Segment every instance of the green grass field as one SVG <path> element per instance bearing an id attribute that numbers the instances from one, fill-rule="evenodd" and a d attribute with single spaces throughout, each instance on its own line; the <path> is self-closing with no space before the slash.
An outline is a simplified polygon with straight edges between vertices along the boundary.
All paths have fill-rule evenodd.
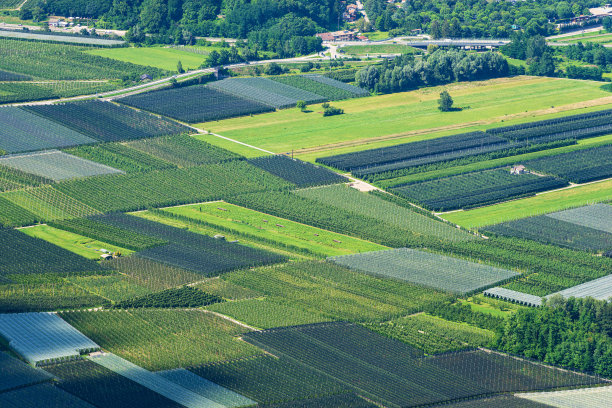
<path id="1" fill-rule="evenodd" d="M 531 197 L 466 211 L 460 211 L 445 214 L 441 217 L 459 225 L 470 228 L 475 228 L 507 221 L 558 211 L 569 208 L 581 206 L 590 203 L 612 200 L 612 179 L 602 181 L 571 188 L 544 193 Z"/>
<path id="2" fill-rule="evenodd" d="M 100 259 L 101 252 L 100 249 L 105 249 L 112 252 L 120 251 L 123 256 L 131 255 L 134 251 L 130 250 L 92 239 L 76 234 L 46 225 L 40 225 L 21 229 L 22 232 L 33 237 L 42 239 L 89 259 Z"/>
<path id="3" fill-rule="evenodd" d="M 551 41 L 558 42 L 563 42 L 573 44 L 580 42 L 584 43 L 587 42 L 599 43 L 603 44 L 612 42 L 612 33 L 609 33 L 604 30 L 599 30 L 601 31 L 583 33 L 571 36 L 554 39 Z"/>
<path id="4" fill-rule="evenodd" d="M 368 45 L 356 45 L 346 46 L 339 49 L 346 54 L 358 55 L 375 54 L 411 54 L 419 52 L 416 48 L 400 44 L 372 44 Z"/>
<path id="5" fill-rule="evenodd" d="M 101 48 L 90 51 L 88 53 L 118 60 L 146 66 L 151 66 L 170 71 L 176 71 L 178 61 L 180 60 L 185 70 L 189 70 L 198 68 L 207 56 L 176 49 L 160 47 L 131 47 L 129 48 L 117 48 L 105 49 Z M 216 48 L 210 48 L 211 51 Z"/>
<path id="6" fill-rule="evenodd" d="M 323 256 L 331 256 L 379 250 L 386 248 L 377 244 L 340 234 L 309 226 L 234 205 L 220 202 L 200 204 L 170 208 L 163 210 L 171 213 L 188 217 L 257 237 L 278 242 L 279 244 L 301 248 Z"/>
<path id="7" fill-rule="evenodd" d="M 384 40 L 390 38 L 389 34 L 388 32 L 380 31 L 375 31 L 373 32 L 362 33 L 365 36 L 371 41 L 375 41 Z"/>
<path id="8" fill-rule="evenodd" d="M 261 157 L 262 156 L 267 155 L 267 153 L 257 149 L 239 144 L 213 135 L 203 134 L 196 134 L 191 136 L 199 140 L 204 141 L 208 143 L 231 151 L 249 158 Z"/>
<path id="9" fill-rule="evenodd" d="M 308 114 L 295 109 L 284 110 L 272 113 L 205 123 L 197 126 L 236 140 L 275 152 L 288 152 L 295 150 L 299 158 L 310 161 L 317 157 L 419 140 L 472 130 L 476 127 L 485 127 L 520 119 L 528 121 L 542 115 L 553 114 L 559 111 L 612 103 L 612 98 L 581 104 L 577 103 L 611 96 L 608 92 L 601 90 L 599 82 L 544 78 L 518 77 L 478 82 L 453 84 L 443 87 L 424 88 L 416 91 L 342 101 L 332 104 L 345 110 L 345 115 L 322 117 L 320 105 L 312 105 Z M 449 90 L 457 106 L 463 107 L 464 111 L 441 113 L 437 108 L 438 95 L 445 87 Z"/>

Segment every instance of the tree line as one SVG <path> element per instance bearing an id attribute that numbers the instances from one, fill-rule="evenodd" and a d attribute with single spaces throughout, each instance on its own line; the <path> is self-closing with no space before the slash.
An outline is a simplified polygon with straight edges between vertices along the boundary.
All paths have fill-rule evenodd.
<path id="1" fill-rule="evenodd" d="M 358 85 L 372 91 L 385 93 L 405 91 L 424 86 L 440 85 L 458 81 L 481 80 L 506 76 L 511 72 L 506 60 L 502 55 L 492 52 L 475 53 L 452 49 L 448 50 L 439 49 L 416 61 L 412 55 L 404 55 L 391 60 L 386 60 L 380 65 L 371 65 L 356 72 L 356 80 Z"/>

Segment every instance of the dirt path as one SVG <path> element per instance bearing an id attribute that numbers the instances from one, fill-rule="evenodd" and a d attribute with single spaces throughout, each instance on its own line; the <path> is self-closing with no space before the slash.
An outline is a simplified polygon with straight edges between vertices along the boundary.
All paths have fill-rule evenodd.
<path id="1" fill-rule="evenodd" d="M 518 119 L 533 116 L 539 116 L 574 110 L 584 108 L 599 106 L 608 104 L 612 104 L 612 96 L 608 96 L 601 98 L 550 108 L 501 116 L 485 120 L 474 121 L 457 124 L 419 130 L 364 139 L 354 140 L 312 147 L 300 149 L 293 152 L 296 155 L 314 153 L 369 144 L 375 142 L 391 140 L 404 138 L 412 136 L 424 135 L 442 131 L 453 130 L 458 130 L 473 126 L 493 124 L 514 119 Z"/>

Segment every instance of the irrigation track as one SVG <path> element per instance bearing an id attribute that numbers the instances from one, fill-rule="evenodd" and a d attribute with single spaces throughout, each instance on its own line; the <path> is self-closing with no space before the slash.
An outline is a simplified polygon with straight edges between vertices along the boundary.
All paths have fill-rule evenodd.
<path id="1" fill-rule="evenodd" d="M 423 129 L 371 138 L 348 141 L 317 146 L 295 150 L 293 151 L 294 155 L 315 153 L 370 144 L 375 142 L 406 138 L 412 136 L 425 135 L 448 130 L 458 130 L 474 126 L 486 125 L 504 122 L 514 119 L 519 119 L 534 116 L 534 117 L 563 112 L 579 109 L 612 104 L 612 96 L 607 96 L 601 98 L 550 108 L 501 116 L 485 120 L 481 120 L 433 128 Z"/>

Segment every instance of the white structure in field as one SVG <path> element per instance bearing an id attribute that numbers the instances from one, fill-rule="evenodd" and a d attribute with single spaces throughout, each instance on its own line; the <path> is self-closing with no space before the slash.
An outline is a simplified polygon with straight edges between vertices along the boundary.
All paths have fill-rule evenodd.
<path id="1" fill-rule="evenodd" d="M 101 349 L 98 345 L 73 327 L 56 314 L 57 313 L 32 313 L 0 314 L 0 335 L 8 341 L 11 348 L 35 366 L 78 358 L 82 354 Z"/>

